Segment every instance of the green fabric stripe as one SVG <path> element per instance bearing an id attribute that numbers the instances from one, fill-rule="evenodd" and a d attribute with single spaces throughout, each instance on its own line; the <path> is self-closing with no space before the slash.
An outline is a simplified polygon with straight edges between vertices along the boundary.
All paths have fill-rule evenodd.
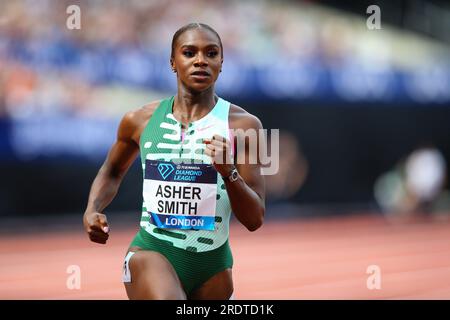
<path id="1" fill-rule="evenodd" d="M 191 149 L 185 148 L 187 149 L 181 149 L 182 153 L 181 151 L 181 154 L 190 154 L 191 153 Z"/>
<path id="2" fill-rule="evenodd" d="M 156 233 L 168 236 L 173 238 L 182 239 L 186 239 L 186 235 L 184 234 L 177 233 L 163 229 L 159 228 L 155 228 L 154 231 Z"/>
<path id="3" fill-rule="evenodd" d="M 210 245 L 214 243 L 214 240 L 209 238 L 201 237 L 200 236 L 197 240 L 198 242 L 206 244 L 210 244 Z"/>

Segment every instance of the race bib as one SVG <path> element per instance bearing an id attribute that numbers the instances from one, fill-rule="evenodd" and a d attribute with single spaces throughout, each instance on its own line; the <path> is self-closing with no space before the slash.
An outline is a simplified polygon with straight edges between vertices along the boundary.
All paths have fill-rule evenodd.
<path id="1" fill-rule="evenodd" d="M 171 162 L 150 160 L 146 159 L 143 189 L 144 200 L 152 223 L 160 228 L 183 229 L 214 230 L 217 189 L 217 172 L 211 164 L 178 164 Z"/>

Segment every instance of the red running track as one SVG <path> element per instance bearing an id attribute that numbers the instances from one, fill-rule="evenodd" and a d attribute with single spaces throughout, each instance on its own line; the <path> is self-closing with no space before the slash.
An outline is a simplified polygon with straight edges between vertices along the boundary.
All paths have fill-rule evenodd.
<path id="1" fill-rule="evenodd" d="M 235 264 L 233 269 L 236 299 L 450 299 L 450 223 L 425 221 L 405 224 L 390 224 L 380 217 L 366 216 L 310 220 L 293 220 L 267 223 L 259 230 L 252 233 L 247 231 L 240 225 L 232 224 L 230 238 Z M 121 280 L 121 273 L 124 254 L 136 230 L 128 228 L 113 229 L 107 245 L 92 244 L 81 229 L 48 233 L 36 233 L 18 236 L 0 235 L 0 299 L 127 299 Z M 72 265 L 80 266 L 82 288 L 69 290 L 66 285 L 68 277 L 67 268 Z M 371 264 L 380 267 L 381 288 L 369 290 L 367 286 L 367 269 Z"/>

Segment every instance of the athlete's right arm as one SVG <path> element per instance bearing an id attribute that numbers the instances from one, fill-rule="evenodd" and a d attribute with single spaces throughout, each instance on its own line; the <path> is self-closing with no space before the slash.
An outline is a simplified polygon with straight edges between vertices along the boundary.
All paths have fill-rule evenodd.
<path id="1" fill-rule="evenodd" d="M 109 236 L 109 228 L 106 217 L 102 212 L 111 202 L 117 193 L 122 180 L 129 168 L 135 160 L 139 150 L 139 141 L 142 116 L 139 111 L 129 111 L 123 118 L 120 123 L 117 135 L 117 139 L 111 148 L 105 160 L 92 184 L 89 195 L 88 203 L 83 218 L 83 222 L 85 230 L 88 234 L 91 241 L 99 243 L 105 244 Z"/>

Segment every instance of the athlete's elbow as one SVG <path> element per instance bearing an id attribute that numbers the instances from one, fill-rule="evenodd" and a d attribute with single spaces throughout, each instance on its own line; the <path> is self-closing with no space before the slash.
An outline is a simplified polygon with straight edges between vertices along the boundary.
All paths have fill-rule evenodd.
<path id="1" fill-rule="evenodd" d="M 263 224 L 263 219 L 261 219 L 256 222 L 252 224 L 247 226 L 247 229 L 251 232 L 253 232 L 259 229 Z"/>
<path id="2" fill-rule="evenodd" d="M 248 230 L 252 232 L 257 230 L 263 225 L 264 219 L 265 209 L 261 209 L 261 211 L 259 215 L 258 214 L 257 219 L 250 224 L 246 226 Z"/>

